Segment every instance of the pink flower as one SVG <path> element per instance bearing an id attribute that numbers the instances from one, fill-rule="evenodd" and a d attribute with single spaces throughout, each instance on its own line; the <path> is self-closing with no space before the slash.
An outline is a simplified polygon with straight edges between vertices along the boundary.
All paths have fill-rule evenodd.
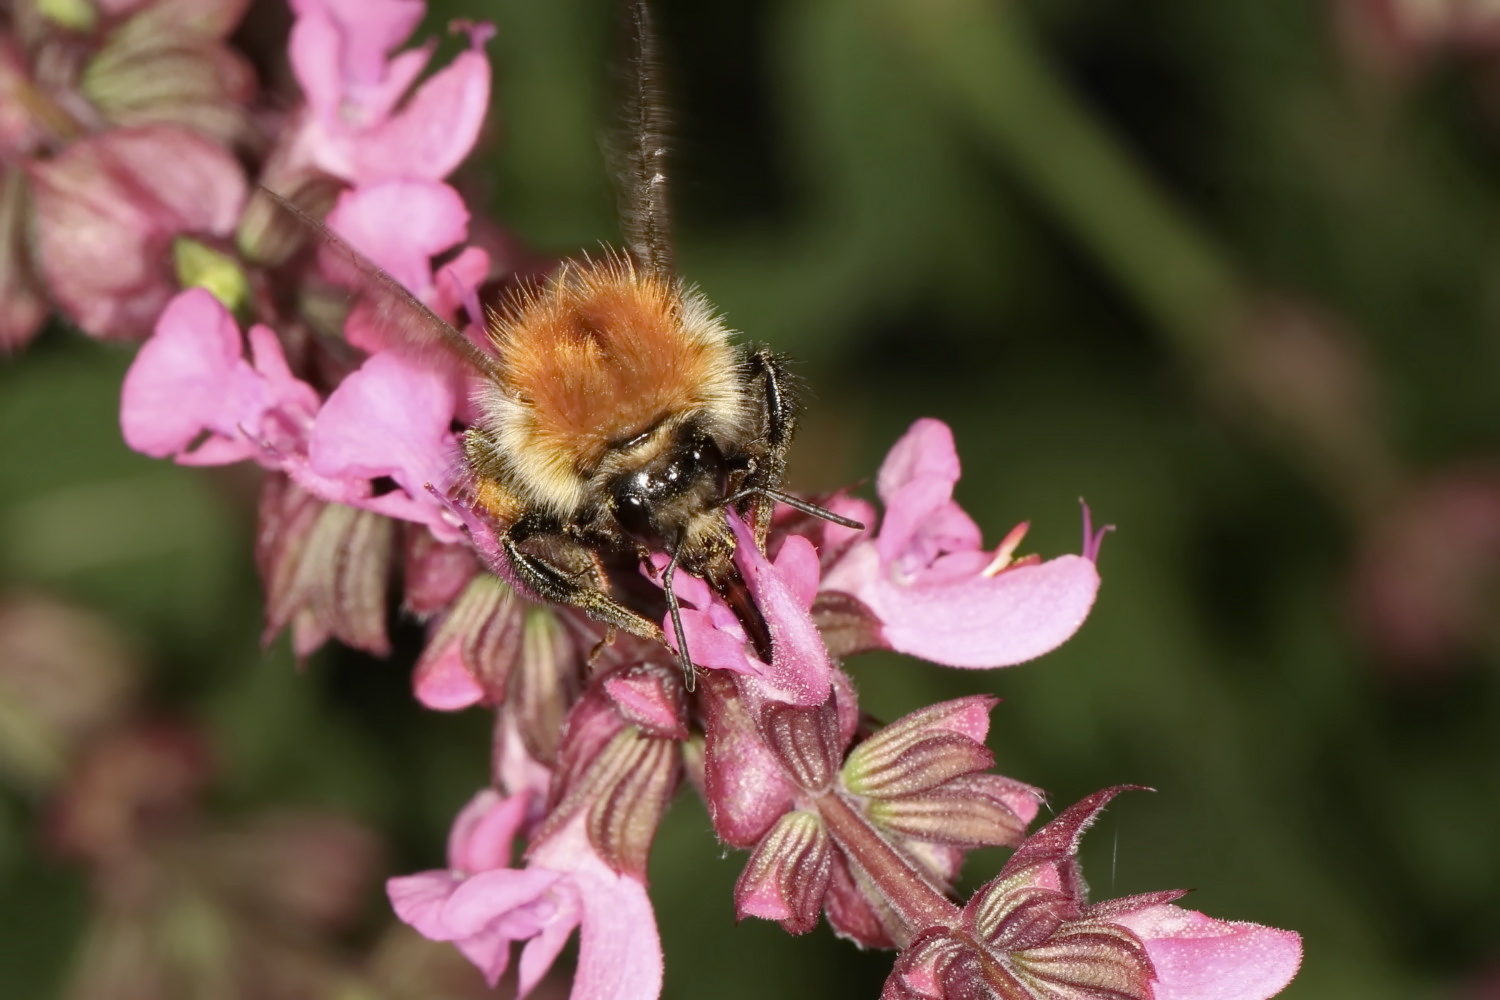
<path id="1" fill-rule="evenodd" d="M 1076 856 L 1081 835 L 1122 787 L 1099 791 L 1072 806 L 1024 842 L 994 880 L 977 891 L 954 926 L 933 926 L 918 934 L 901 954 L 881 996 L 887 1000 L 944 1000 L 961 997 L 1054 998 L 1116 997 L 1131 1000 L 1264 1000 L 1280 992 L 1294 976 L 1302 960 L 1299 935 L 1250 923 L 1221 921 L 1171 905 L 1183 892 L 1156 892 L 1090 905 Z"/>
<path id="2" fill-rule="evenodd" d="M 890 451 L 878 475 L 877 488 L 886 509 L 878 534 L 852 543 L 823 576 L 822 590 L 852 596 L 880 621 L 880 637 L 889 648 L 951 666 L 977 668 L 1007 666 L 1034 658 L 1057 647 L 1081 626 L 1095 599 L 1100 579 L 1089 551 L 1083 556 L 1061 556 L 1045 562 L 1011 559 L 1026 526 L 1014 530 L 994 553 L 981 549 L 979 528 L 951 498 L 960 469 L 950 429 L 937 420 L 920 419 Z"/>
<path id="3" fill-rule="evenodd" d="M 816 553 L 808 539 L 793 534 L 785 539 L 774 563 L 759 551 L 751 531 L 732 511 L 727 515 L 737 543 L 734 560 L 769 630 L 772 641 L 772 662 L 761 662 L 735 613 L 702 580 L 682 574 L 675 577 L 678 597 L 694 606 L 683 609 L 682 618 L 687 644 L 694 663 L 700 667 L 726 670 L 755 679 L 750 691 L 759 698 L 812 707 L 826 701 L 830 690 L 832 664 L 820 635 L 808 612 L 816 593 L 819 571 Z M 670 645 L 677 645 L 670 619 L 663 623 Z"/>
<path id="4" fill-rule="evenodd" d="M 428 486 L 446 490 L 460 465 L 458 437 L 450 430 L 457 402 L 451 380 L 393 352 L 381 352 L 345 378 L 326 401 L 291 373 L 274 332 L 260 325 L 250 330 L 251 362 L 245 360 L 240 332 L 225 308 L 204 289 L 191 289 L 173 299 L 127 373 L 122 393 L 121 422 L 126 442 L 134 449 L 158 457 L 174 456 L 180 464 L 219 465 L 252 458 L 265 468 L 285 471 L 303 488 L 320 498 L 427 525 L 439 541 L 456 541 L 462 534 Z M 397 488 L 377 489 L 387 479 Z"/>
<path id="5" fill-rule="evenodd" d="M 424 4 L 416 0 L 296 0 L 293 5 L 298 15 L 291 37 L 291 63 L 308 99 L 310 111 L 296 140 L 301 156 L 320 169 L 358 184 L 393 178 L 439 179 L 449 174 L 470 151 L 483 123 L 489 99 L 490 68 L 481 48 L 493 30 L 487 26 L 469 27 L 470 48 L 406 97 L 430 57 L 432 45 L 388 56 L 412 30 L 423 16 Z"/>
<path id="6" fill-rule="evenodd" d="M 79 140 L 52 159 L 29 165 L 37 210 L 37 268 L 56 302 L 85 332 L 98 337 L 139 338 L 147 334 L 177 289 L 172 273 L 170 251 L 174 238 L 190 233 L 225 237 L 234 229 L 246 196 L 246 179 L 232 154 L 204 136 L 175 126 L 159 125 L 118 130 Z"/>
<path id="7" fill-rule="evenodd" d="M 174 456 L 181 465 L 218 465 L 305 448 L 306 436 L 321 402 L 312 388 L 291 375 L 277 338 L 269 329 L 257 325 L 250 332 L 252 361 L 245 361 L 243 340 L 236 323 L 221 303 L 205 289 L 189 289 L 172 300 L 157 322 L 154 335 L 143 345 L 126 376 L 122 389 L 121 426 L 127 445 L 153 457 Z"/>
<path id="8" fill-rule="evenodd" d="M 590 847 L 582 814 L 533 847 L 526 869 L 509 868 L 512 842 L 526 815 L 528 795 L 505 798 L 488 789 L 476 796 L 455 821 L 449 844 L 449 869 L 390 879 L 387 889 L 398 916 L 431 940 L 452 941 L 483 973 L 493 987 L 508 968 L 511 942 L 525 941 L 519 964 L 519 996 L 529 993 L 551 966 L 574 929 L 581 928 L 578 967 L 571 996 L 576 1000 L 648 1000 L 659 995 L 662 979 L 662 955 L 653 913 L 642 883 L 633 876 L 615 872 Z"/>

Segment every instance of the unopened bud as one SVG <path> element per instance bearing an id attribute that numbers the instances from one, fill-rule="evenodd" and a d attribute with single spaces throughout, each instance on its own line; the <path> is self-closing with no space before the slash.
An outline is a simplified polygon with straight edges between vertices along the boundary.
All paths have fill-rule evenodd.
<path id="1" fill-rule="evenodd" d="M 785 814 L 757 846 L 736 884 L 735 895 L 737 915 L 741 918 L 752 916 L 778 921 L 790 934 L 803 934 L 814 929 L 832 876 L 833 854 L 830 837 L 817 814 L 799 810 Z"/>
<path id="2" fill-rule="evenodd" d="M 248 301 L 250 290 L 248 280 L 236 261 L 192 238 L 180 237 L 173 241 L 172 250 L 174 266 L 179 283 L 184 289 L 198 287 L 206 289 L 228 309 L 235 313 L 241 312 Z"/>

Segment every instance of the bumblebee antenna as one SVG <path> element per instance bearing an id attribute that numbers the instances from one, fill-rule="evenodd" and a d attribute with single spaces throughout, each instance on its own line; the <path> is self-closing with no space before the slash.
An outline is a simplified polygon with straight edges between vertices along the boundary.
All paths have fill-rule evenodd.
<path id="1" fill-rule="evenodd" d="M 855 530 L 864 530 L 865 524 L 839 515 L 825 508 L 781 491 L 768 487 L 748 487 L 725 499 L 724 504 L 729 505 L 752 496 L 758 495 L 793 508 L 803 513 Z"/>
<path id="2" fill-rule="evenodd" d="M 687 645 L 684 627 L 682 623 L 680 605 L 674 591 L 673 583 L 679 559 L 677 550 L 675 546 L 670 555 L 670 559 L 663 572 L 662 583 L 677 644 L 677 654 L 684 673 L 685 688 L 690 693 L 695 690 L 696 678 L 696 669 L 691 660 Z"/>

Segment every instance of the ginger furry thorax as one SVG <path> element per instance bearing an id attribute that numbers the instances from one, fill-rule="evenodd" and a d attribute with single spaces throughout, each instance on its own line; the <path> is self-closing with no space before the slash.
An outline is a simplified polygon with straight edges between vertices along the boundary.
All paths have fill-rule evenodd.
<path id="1" fill-rule="evenodd" d="M 677 426 L 691 419 L 722 443 L 740 442 L 756 432 L 755 412 L 744 391 L 741 354 L 731 342 L 731 332 L 698 291 L 638 269 L 627 256 L 609 251 L 600 259 L 568 260 L 543 284 L 519 292 L 489 316 L 489 333 L 504 375 L 479 393 L 478 441 L 470 444 L 470 459 L 479 478 L 499 481 L 479 492 L 481 503 L 504 520 L 508 512 L 494 485 L 520 502 L 563 519 L 576 515 L 597 492 L 589 487 L 626 453 L 664 447 Z"/>

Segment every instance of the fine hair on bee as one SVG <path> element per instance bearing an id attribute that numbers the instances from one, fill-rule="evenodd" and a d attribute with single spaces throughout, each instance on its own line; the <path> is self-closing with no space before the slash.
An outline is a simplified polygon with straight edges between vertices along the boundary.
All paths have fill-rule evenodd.
<path id="1" fill-rule="evenodd" d="M 763 661 L 772 659 L 773 638 L 733 560 L 737 541 L 727 518 L 730 511 L 749 521 L 755 543 L 763 549 L 776 503 L 856 529 L 863 526 L 784 492 L 781 485 L 799 406 L 783 359 L 766 349 L 742 349 L 706 299 L 676 276 L 668 213 L 667 145 L 656 40 L 645 0 L 628 0 L 625 11 L 631 38 L 625 106 L 628 132 L 617 155 L 625 248 L 566 260 L 547 279 L 514 289 L 487 317 L 489 348 L 482 348 L 433 313 L 398 283 L 284 199 L 265 193 L 323 233 L 324 241 L 362 275 L 361 290 L 378 323 L 415 348 L 439 343 L 481 376 L 474 398 L 479 416 L 463 440 L 470 503 L 495 523 L 510 575 L 535 597 L 577 607 L 594 619 L 650 640 L 667 641 L 661 626 L 622 596 L 631 589 L 609 572 L 611 564 L 643 566 L 654 573 L 653 555 L 665 555 L 659 581 L 688 691 L 696 680 L 673 581 L 679 570 L 701 578 L 731 606 Z"/>

